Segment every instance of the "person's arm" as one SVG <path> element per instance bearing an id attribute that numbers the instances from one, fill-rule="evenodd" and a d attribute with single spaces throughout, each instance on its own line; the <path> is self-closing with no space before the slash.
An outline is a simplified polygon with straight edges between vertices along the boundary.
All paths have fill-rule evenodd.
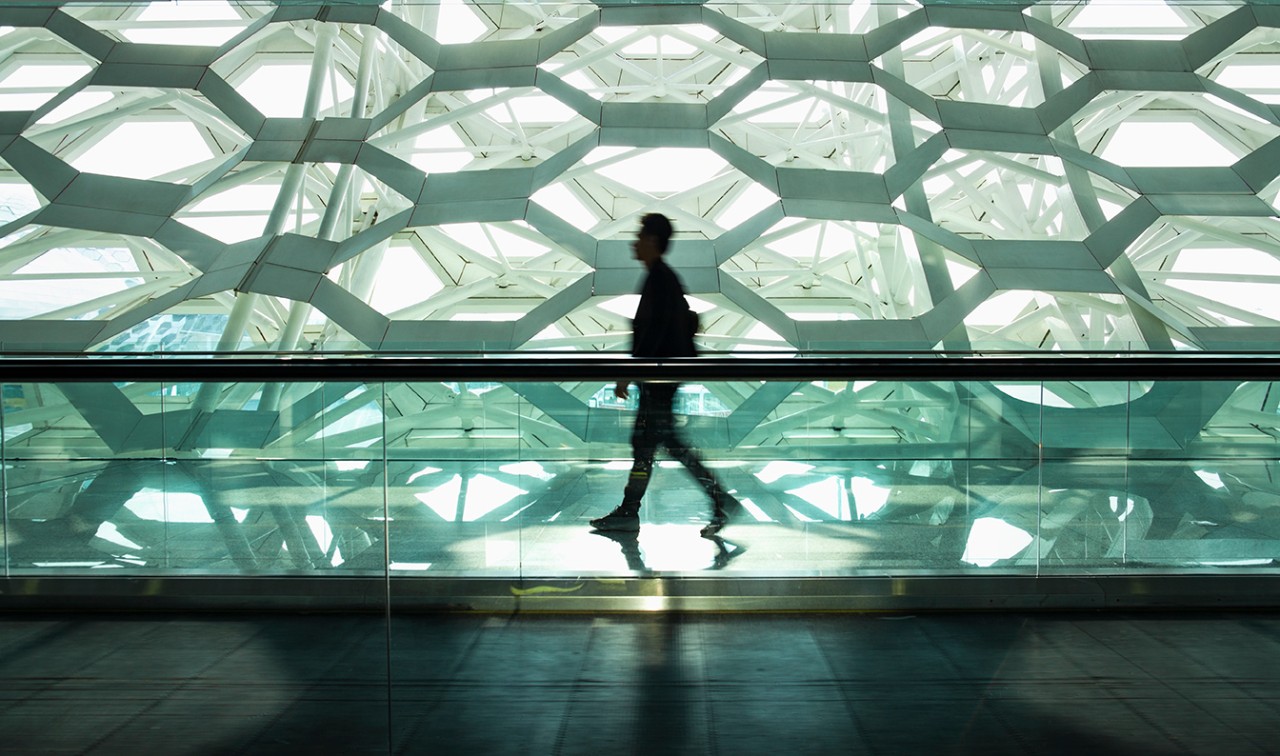
<path id="1" fill-rule="evenodd" d="M 665 266 L 662 271 L 655 270 L 642 293 L 644 314 L 638 310 L 634 325 L 633 346 L 633 356 L 645 358 L 665 358 L 678 356 L 679 352 L 673 346 L 678 343 L 676 334 L 683 334 L 686 328 L 685 315 L 688 308 L 680 283 L 671 269 Z"/>
<path id="2" fill-rule="evenodd" d="M 630 353 L 632 357 L 641 357 L 648 356 L 651 348 L 651 313 L 652 291 L 654 282 L 651 275 L 646 277 L 640 293 L 640 300 L 638 304 L 636 314 L 632 322 L 632 340 Z M 626 400 L 630 397 L 629 389 L 630 379 L 620 379 L 615 383 L 614 396 L 621 400 Z"/>

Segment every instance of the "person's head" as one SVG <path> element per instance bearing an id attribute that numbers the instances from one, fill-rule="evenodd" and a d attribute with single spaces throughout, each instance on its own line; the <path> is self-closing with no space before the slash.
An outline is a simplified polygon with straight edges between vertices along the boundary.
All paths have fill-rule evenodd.
<path id="1" fill-rule="evenodd" d="M 667 251 L 673 231 L 671 222 L 666 216 L 659 213 L 648 213 L 641 218 L 640 228 L 633 246 L 635 257 L 647 266 L 659 259 Z"/>

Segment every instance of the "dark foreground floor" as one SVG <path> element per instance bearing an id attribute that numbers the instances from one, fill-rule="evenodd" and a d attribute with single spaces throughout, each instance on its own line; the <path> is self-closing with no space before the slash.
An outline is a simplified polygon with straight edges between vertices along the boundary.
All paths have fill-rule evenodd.
<path id="1" fill-rule="evenodd" d="M 415 616 L 386 621 L 372 616 L 190 615 L 1 615 L 0 625 L 0 753 L 477 753 L 579 754 L 1002 753 L 1260 754 L 1280 751 L 1280 614 L 1194 614 L 1062 614 L 614 616 Z"/>

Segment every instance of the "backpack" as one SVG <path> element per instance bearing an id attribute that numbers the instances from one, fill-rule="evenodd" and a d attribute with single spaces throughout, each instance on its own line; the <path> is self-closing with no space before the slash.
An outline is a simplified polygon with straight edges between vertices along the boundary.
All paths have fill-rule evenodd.
<path id="1" fill-rule="evenodd" d="M 688 355 L 693 356 L 697 356 L 697 348 L 694 342 L 694 338 L 700 330 L 700 318 L 697 312 L 691 309 L 687 309 L 685 314 Z"/>

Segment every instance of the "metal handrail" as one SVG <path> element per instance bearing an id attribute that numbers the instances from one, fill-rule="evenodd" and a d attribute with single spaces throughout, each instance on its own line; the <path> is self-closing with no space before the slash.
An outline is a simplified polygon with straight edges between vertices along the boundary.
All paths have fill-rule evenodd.
<path id="1" fill-rule="evenodd" d="M 629 379 L 643 381 L 799 381 L 826 380 L 977 381 L 1109 381 L 1137 380 L 1210 381 L 1280 381 L 1280 354 L 1166 353 L 1112 355 L 1092 354 L 999 353 L 987 355 L 972 353 L 902 352 L 831 356 L 708 357 L 645 361 L 617 353 L 578 354 L 514 353 L 468 356 L 428 354 L 413 355 L 304 353 L 270 355 L 214 354 L 32 356 L 0 355 L 0 382 L 282 382 L 327 381 L 400 382 L 433 381 L 550 382 Z"/>

